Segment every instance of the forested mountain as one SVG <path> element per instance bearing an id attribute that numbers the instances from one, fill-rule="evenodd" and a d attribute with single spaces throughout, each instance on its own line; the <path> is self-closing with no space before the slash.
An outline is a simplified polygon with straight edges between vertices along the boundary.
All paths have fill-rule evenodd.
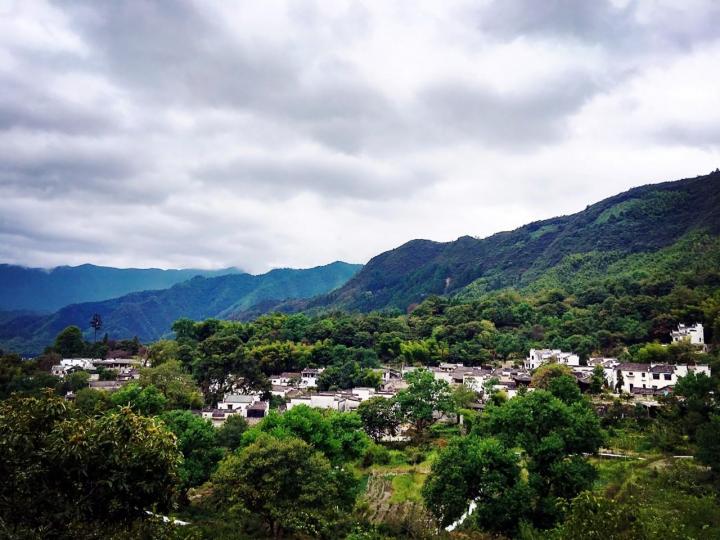
<path id="1" fill-rule="evenodd" d="M 277 269 L 261 275 L 239 274 L 208 278 L 197 276 L 167 289 L 136 292 L 115 299 L 69 305 L 50 315 L 26 314 L 0 323 L 0 348 L 31 354 L 38 352 L 53 341 L 55 335 L 69 324 L 88 330 L 90 318 L 96 313 L 101 315 L 103 322 L 102 332 L 107 332 L 111 337 L 124 338 L 137 336 L 144 341 L 155 340 L 168 333 L 173 322 L 180 318 L 202 319 L 210 317 L 226 318 L 234 311 L 244 310 L 264 301 L 272 300 L 276 302 L 292 298 L 310 297 L 330 291 L 344 284 L 362 266 L 341 262 L 335 262 L 328 265 L 307 269 Z"/>
<path id="2" fill-rule="evenodd" d="M 241 273 L 238 268 L 228 268 L 219 270 L 173 269 L 167 270 L 152 268 L 146 269 L 105 267 L 88 264 L 77 266 L 64 266 L 47 269 L 0 264 L 0 311 L 25 310 L 44 312 L 51 312 L 70 304 L 105 300 L 125 295 L 134 292 L 167 288 L 198 275 L 208 277 Z"/>
<path id="3" fill-rule="evenodd" d="M 371 259 L 359 273 L 340 289 L 304 304 L 300 308 L 338 308 L 361 311 L 389 308 L 406 309 L 431 294 L 469 294 L 464 288 L 470 286 L 470 295 L 509 287 L 524 288 L 568 258 L 583 254 L 605 254 L 614 261 L 633 253 L 652 252 L 671 245 L 692 231 L 704 231 L 714 235 L 720 233 L 720 170 L 711 174 L 690 179 L 638 187 L 589 206 L 579 213 L 531 223 L 513 231 L 498 233 L 483 239 L 464 236 L 452 242 L 442 243 L 425 240 L 414 240 Z"/>

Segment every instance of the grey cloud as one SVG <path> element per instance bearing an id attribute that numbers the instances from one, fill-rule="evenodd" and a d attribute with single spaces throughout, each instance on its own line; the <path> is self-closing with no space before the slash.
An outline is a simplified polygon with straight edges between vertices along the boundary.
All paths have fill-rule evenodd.
<path id="1" fill-rule="evenodd" d="M 581 107 L 599 88 L 597 84 L 579 74 L 568 74 L 566 78 L 552 83 L 544 83 L 542 87 L 516 93 L 500 93 L 489 88 L 465 82 L 445 83 L 428 88 L 421 94 L 426 113 L 431 120 L 432 132 L 438 136 L 477 140 L 489 146 L 521 150 L 541 144 L 550 144 L 563 136 L 567 118 Z"/>
<path id="2" fill-rule="evenodd" d="M 435 179 L 427 173 L 416 171 L 393 172 L 371 167 L 356 161 L 330 158 L 288 157 L 279 155 L 275 158 L 250 156 L 236 159 L 228 164 L 209 166 L 197 171 L 193 176 L 208 184 L 214 184 L 252 196 L 286 199 L 303 192 L 319 194 L 325 197 L 370 200 L 404 197 L 431 184 Z"/>

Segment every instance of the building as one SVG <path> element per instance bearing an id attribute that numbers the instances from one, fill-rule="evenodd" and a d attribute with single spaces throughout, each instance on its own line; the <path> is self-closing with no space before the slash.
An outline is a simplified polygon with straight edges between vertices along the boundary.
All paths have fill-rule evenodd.
<path id="1" fill-rule="evenodd" d="M 274 375 L 270 377 L 270 381 L 272 386 L 299 386 L 301 379 L 301 372 L 284 372 L 279 375 Z"/>
<path id="2" fill-rule="evenodd" d="M 329 409 L 344 412 L 347 398 L 340 394 L 332 393 L 317 393 L 310 395 L 302 396 L 291 398 L 287 405 L 287 410 L 289 411 L 294 407 L 300 405 L 306 405 L 314 408 Z"/>
<path id="3" fill-rule="evenodd" d="M 560 350 L 556 350 L 544 349 L 540 350 L 536 349 L 530 349 L 529 356 L 525 361 L 524 366 L 526 370 L 532 370 L 536 369 L 542 365 L 553 361 L 559 364 L 562 364 L 570 366 L 580 366 L 580 361 L 579 356 L 573 353 L 564 352 Z"/>
<path id="4" fill-rule="evenodd" d="M 317 369 L 313 368 L 306 368 L 301 372 L 300 387 L 305 388 L 316 387 L 318 378 L 324 369 L 320 368 Z"/>
<path id="5" fill-rule="evenodd" d="M 246 416 L 246 412 L 249 407 L 260 400 L 260 396 L 255 394 L 251 395 L 239 394 L 225 394 L 223 401 L 218 402 L 216 409 L 220 410 L 231 411 L 243 414 L 241 415 Z"/>
<path id="6" fill-rule="evenodd" d="M 679 379 L 692 372 L 710 375 L 710 368 L 706 365 L 681 365 L 659 364 L 621 363 L 615 367 L 615 384 L 612 388 L 626 393 L 647 395 L 665 393 L 672 390 Z"/>
<path id="7" fill-rule="evenodd" d="M 703 324 L 697 323 L 691 326 L 680 323 L 676 331 L 671 332 L 672 342 L 675 343 L 686 341 L 693 345 L 705 347 Z"/>

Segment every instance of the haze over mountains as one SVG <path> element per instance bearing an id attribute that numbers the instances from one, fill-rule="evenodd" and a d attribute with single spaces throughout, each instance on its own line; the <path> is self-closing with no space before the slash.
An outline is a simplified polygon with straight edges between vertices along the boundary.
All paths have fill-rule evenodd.
<path id="1" fill-rule="evenodd" d="M 708 175 L 678 181 L 642 186 L 598 202 L 575 214 L 531 223 L 512 231 L 498 233 L 483 239 L 464 236 L 452 242 L 413 240 L 393 250 L 377 255 L 364 266 L 339 262 L 306 270 L 279 269 L 257 276 L 242 274 L 192 278 L 166 289 L 137 292 L 108 300 L 69 305 L 50 315 L 0 316 L 0 346 L 28 354 L 40 351 L 65 326 L 75 324 L 86 330 L 92 313 L 100 313 L 105 323 L 104 330 L 115 338 L 139 337 L 143 340 L 155 340 L 168 333 L 173 321 L 181 317 L 247 319 L 272 310 L 318 312 L 335 309 L 366 312 L 372 310 L 395 309 L 405 311 L 431 294 L 457 295 L 460 299 L 477 297 L 487 292 L 508 287 L 527 288 L 543 280 L 567 281 L 573 273 L 611 271 L 614 265 L 634 255 L 672 248 L 681 251 L 690 249 L 688 240 L 695 233 L 720 234 L 720 170 Z M 176 279 L 180 274 L 154 274 L 150 270 L 149 279 Z M 94 281 L 89 290 L 94 294 L 104 294 Z M 41 305 L 42 298 L 33 303 L 26 299 L 24 305 Z M 12 305 L 4 297 L 2 305 Z"/>
<path id="2" fill-rule="evenodd" d="M 61 266 L 50 269 L 34 268 L 5 264 L 0 264 L 0 310 L 25 310 L 46 312 L 54 311 L 69 304 L 104 300 L 121 296 L 133 292 L 166 288 L 196 276 L 212 277 L 222 275 L 242 273 L 238 268 L 227 268 L 218 270 L 137 268 L 117 268 L 85 264 L 78 266 Z"/>

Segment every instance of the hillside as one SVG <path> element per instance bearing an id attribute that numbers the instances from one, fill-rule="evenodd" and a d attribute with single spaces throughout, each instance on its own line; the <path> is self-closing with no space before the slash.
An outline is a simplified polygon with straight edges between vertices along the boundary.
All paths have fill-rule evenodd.
<path id="1" fill-rule="evenodd" d="M 575 214 L 532 223 L 509 232 L 502 232 L 483 239 L 464 236 L 452 242 L 443 243 L 426 240 L 414 240 L 371 259 L 357 275 L 341 288 L 304 304 L 305 309 L 344 309 L 359 311 L 393 308 L 404 310 L 431 294 L 469 293 L 464 288 L 472 284 L 472 293 L 476 294 L 508 287 L 526 287 L 569 256 L 587 253 L 608 253 L 616 259 L 635 253 L 652 252 L 671 245 L 692 231 L 704 230 L 714 235 L 720 233 L 720 170 L 711 174 L 694 178 L 639 187 L 596 203 Z"/>
<path id="2" fill-rule="evenodd" d="M 152 268 L 146 269 L 105 267 L 88 264 L 77 266 L 63 266 L 50 269 L 30 268 L 14 265 L 0 264 L 0 311 L 25 310 L 41 312 L 52 312 L 70 304 L 105 300 L 122 296 L 134 292 L 167 288 L 196 276 L 213 277 L 242 272 L 236 268 L 230 268 L 219 270 L 173 269 L 167 270 Z"/>
<path id="3" fill-rule="evenodd" d="M 167 289 L 138 292 L 110 300 L 69 305 L 50 315 L 27 314 L 0 323 L 0 347 L 26 354 L 35 354 L 52 342 L 56 334 L 68 325 L 76 325 L 88 331 L 90 319 L 95 312 L 103 317 L 103 331 L 115 338 L 126 338 L 137 336 L 143 341 L 154 340 L 168 333 L 173 322 L 179 318 L 203 319 L 210 317 L 226 317 L 232 311 L 246 309 L 260 302 L 268 300 L 280 301 L 292 298 L 316 296 L 342 286 L 361 266 L 340 262 L 336 263 L 309 269 L 277 269 L 261 275 L 239 274 L 207 278 L 198 276 Z"/>

